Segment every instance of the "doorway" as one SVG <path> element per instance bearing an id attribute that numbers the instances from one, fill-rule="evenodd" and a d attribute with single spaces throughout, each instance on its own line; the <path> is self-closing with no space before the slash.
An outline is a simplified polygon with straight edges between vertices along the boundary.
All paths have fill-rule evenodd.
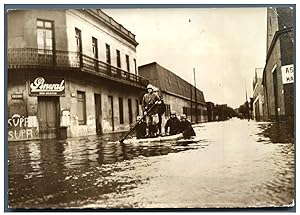
<path id="1" fill-rule="evenodd" d="M 108 96 L 108 113 L 109 117 L 108 115 L 110 126 L 111 124 L 112 131 L 114 131 L 114 113 L 113 98 L 112 96 Z"/>
<path id="2" fill-rule="evenodd" d="M 96 128 L 96 133 L 99 135 L 103 134 L 102 133 L 102 128 L 101 124 L 102 120 L 102 116 L 101 99 L 101 95 L 99 94 L 94 94 L 95 104 L 95 112 Z"/>
<path id="3" fill-rule="evenodd" d="M 48 96 L 50 97 L 38 97 L 38 113 L 39 127 L 39 131 L 41 139 L 56 139 L 57 137 L 59 122 L 59 97 L 52 97 Z"/>

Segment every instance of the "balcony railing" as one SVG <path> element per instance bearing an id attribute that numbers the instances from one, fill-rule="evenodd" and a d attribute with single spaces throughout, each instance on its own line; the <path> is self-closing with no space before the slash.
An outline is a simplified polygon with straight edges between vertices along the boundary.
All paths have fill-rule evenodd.
<path id="1" fill-rule="evenodd" d="M 77 52 L 61 51 L 55 50 L 48 50 L 29 48 L 9 48 L 8 51 L 8 69 L 29 68 L 57 68 L 64 69 L 66 68 L 81 69 L 84 71 L 96 72 L 94 73 L 99 74 L 115 79 L 113 80 L 123 80 L 138 84 L 145 87 L 148 82 L 147 80 L 141 77 L 118 68 L 94 58 Z"/>

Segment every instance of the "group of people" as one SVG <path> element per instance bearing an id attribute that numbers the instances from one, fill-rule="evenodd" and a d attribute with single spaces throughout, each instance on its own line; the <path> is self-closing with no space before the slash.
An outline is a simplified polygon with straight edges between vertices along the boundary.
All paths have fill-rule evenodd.
<path id="1" fill-rule="evenodd" d="M 162 122 L 162 115 L 165 113 L 166 109 L 164 102 L 162 98 L 159 94 L 159 89 L 149 84 L 147 87 L 147 93 L 143 96 L 142 103 L 142 108 L 144 117 L 140 116 L 137 117 L 136 135 L 138 139 L 142 138 L 153 137 L 161 136 L 162 134 L 161 128 Z M 171 111 L 170 116 L 166 123 L 165 127 L 165 131 L 166 135 L 174 135 L 179 133 L 183 133 L 184 138 L 189 138 L 196 135 L 190 123 L 187 119 L 185 114 L 181 115 L 180 120 L 177 117 L 175 111 Z"/>

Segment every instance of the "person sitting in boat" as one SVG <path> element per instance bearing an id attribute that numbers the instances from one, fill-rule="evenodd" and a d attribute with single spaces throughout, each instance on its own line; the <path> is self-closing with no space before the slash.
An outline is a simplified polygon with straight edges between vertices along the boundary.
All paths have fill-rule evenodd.
<path id="1" fill-rule="evenodd" d="M 148 91 L 143 97 L 142 102 L 142 106 L 143 114 L 146 115 L 147 133 L 146 137 L 150 135 L 149 128 L 150 125 L 153 125 L 153 115 L 156 114 L 157 114 L 157 106 L 153 107 L 153 105 L 161 104 L 159 96 L 157 94 L 153 93 L 153 86 L 149 84 L 147 86 L 147 91 Z"/>
<path id="2" fill-rule="evenodd" d="M 190 136 L 196 136 L 195 132 L 191 125 L 191 124 L 187 119 L 186 115 L 184 114 L 182 114 L 180 118 L 180 122 L 179 131 L 180 133 L 184 133 L 183 134 L 184 139 L 188 139 L 192 137 Z"/>
<path id="3" fill-rule="evenodd" d="M 137 116 L 137 122 L 140 121 L 137 125 L 136 128 L 136 135 L 137 139 L 140 139 L 145 137 L 146 135 L 146 122 L 143 120 L 141 120 L 142 117 L 141 116 Z"/>
<path id="4" fill-rule="evenodd" d="M 176 113 L 175 111 L 171 111 L 170 116 L 170 117 L 167 121 L 165 125 L 165 133 L 168 135 L 174 135 L 179 133 L 180 124 L 180 120 L 177 118 Z"/>
<path id="5" fill-rule="evenodd" d="M 162 119 L 162 115 L 165 113 L 166 109 L 165 104 L 164 104 L 162 96 L 159 93 L 159 89 L 155 87 L 153 90 L 153 93 L 158 95 L 158 96 L 160 99 L 160 104 L 157 105 L 158 121 L 156 128 L 157 130 L 157 135 L 161 135 L 161 131 Z"/>

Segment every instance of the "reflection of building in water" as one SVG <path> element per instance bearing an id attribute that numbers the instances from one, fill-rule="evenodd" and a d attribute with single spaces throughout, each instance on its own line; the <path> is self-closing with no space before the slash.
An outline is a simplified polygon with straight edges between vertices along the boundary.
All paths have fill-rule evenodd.
<path id="1" fill-rule="evenodd" d="M 84 141 L 78 140 L 70 140 L 72 141 L 67 141 L 64 145 L 64 149 L 63 153 L 64 159 L 64 166 L 67 168 L 73 168 L 77 166 L 89 166 L 90 164 L 90 159 L 91 155 L 89 153 L 89 143 L 83 140 Z M 93 155 L 92 154 L 93 160 L 97 160 L 97 154 Z"/>
<path id="2" fill-rule="evenodd" d="M 116 152 L 116 143 L 112 142 L 108 142 L 108 143 L 102 145 L 103 161 L 104 164 L 113 163 L 115 163 L 117 161 Z"/>
<path id="3" fill-rule="evenodd" d="M 113 19 L 98 9 L 56 9 L 50 10 L 33 9 L 29 10 L 9 10 L 7 14 L 8 25 L 8 93 L 9 141 L 45 138 L 54 139 L 65 134 L 64 128 L 67 128 L 67 137 L 72 137 L 115 132 L 128 130 L 131 124 L 140 112 L 139 95 L 144 92 L 147 81 L 138 75 L 136 60 L 136 48 L 138 44 L 135 39 L 135 35 Z"/>
<path id="4" fill-rule="evenodd" d="M 26 145 L 28 148 L 29 155 L 30 159 L 29 163 L 30 163 L 32 170 L 35 173 L 33 174 L 38 174 L 42 173 L 41 170 L 42 172 L 41 165 L 40 167 L 42 161 L 41 156 L 40 143 L 28 143 L 30 144 Z"/>

